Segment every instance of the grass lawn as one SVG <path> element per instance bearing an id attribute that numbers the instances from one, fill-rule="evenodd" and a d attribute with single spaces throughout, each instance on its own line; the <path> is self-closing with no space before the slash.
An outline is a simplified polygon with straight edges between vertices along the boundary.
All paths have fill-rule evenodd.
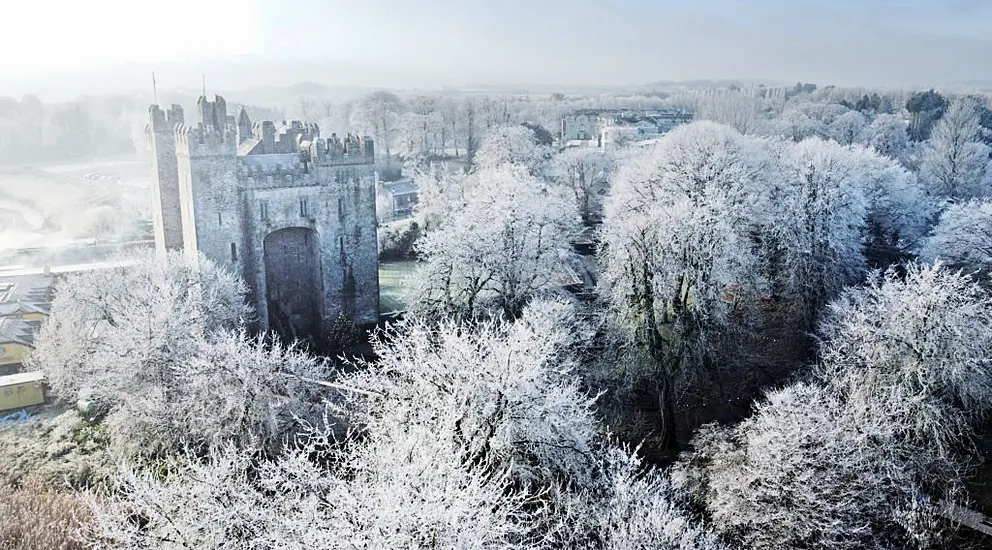
<path id="1" fill-rule="evenodd" d="M 386 313 L 406 310 L 406 305 L 402 299 L 405 279 L 413 272 L 416 266 L 416 261 L 399 261 L 395 262 L 380 262 L 379 269 L 380 313 Z"/>

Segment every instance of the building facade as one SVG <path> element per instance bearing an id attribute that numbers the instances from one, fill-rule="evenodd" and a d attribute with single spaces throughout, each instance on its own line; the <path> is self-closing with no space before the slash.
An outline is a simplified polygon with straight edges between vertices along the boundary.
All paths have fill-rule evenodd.
<path id="1" fill-rule="evenodd" d="M 561 146 L 591 146 L 608 148 L 623 143 L 658 138 L 679 125 L 691 123 L 693 119 L 693 113 L 680 109 L 644 110 L 610 109 L 578 109 L 562 115 Z"/>
<path id="2" fill-rule="evenodd" d="M 152 198 L 156 243 L 160 250 L 182 249 L 189 254 L 201 254 L 239 274 L 247 283 L 260 330 L 271 330 L 288 339 L 322 334 L 341 313 L 357 323 L 374 323 L 378 318 L 378 278 L 373 141 L 367 137 L 352 136 L 321 138 L 318 126 L 294 121 L 277 126 L 271 121 L 252 122 L 243 108 L 237 117 L 229 116 L 224 98 L 216 95 L 213 102 L 202 96 L 197 103 L 200 121 L 195 127 L 184 124 L 181 106 L 173 105 L 166 114 L 156 105 L 151 105 L 148 131 L 151 146 L 153 185 Z"/>

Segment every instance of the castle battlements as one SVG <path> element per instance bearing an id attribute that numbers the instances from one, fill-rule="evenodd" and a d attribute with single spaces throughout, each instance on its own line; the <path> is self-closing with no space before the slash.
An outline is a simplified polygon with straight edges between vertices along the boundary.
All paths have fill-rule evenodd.
<path id="1" fill-rule="evenodd" d="M 181 107 L 174 105 L 166 111 L 154 105 L 150 107 L 148 129 L 152 155 L 153 224 L 159 249 L 182 249 L 193 256 L 200 253 L 237 273 L 249 284 L 249 302 L 258 314 L 258 328 L 274 330 L 287 339 L 326 333 L 326 327 L 342 314 L 364 323 L 378 319 L 378 248 L 376 235 L 374 143 L 371 138 L 351 134 L 321 138 L 319 125 L 297 121 L 251 121 L 243 107 L 236 117 L 228 115 L 225 99 L 217 95 L 209 101 L 204 93 L 197 102 L 198 124 L 186 124 Z"/>
<path id="2" fill-rule="evenodd" d="M 197 127 L 192 127 L 185 124 L 177 124 L 174 128 L 177 150 L 192 157 L 221 156 L 234 156 L 237 151 L 233 134 L 228 128 L 221 132 L 206 129 L 201 125 Z"/>

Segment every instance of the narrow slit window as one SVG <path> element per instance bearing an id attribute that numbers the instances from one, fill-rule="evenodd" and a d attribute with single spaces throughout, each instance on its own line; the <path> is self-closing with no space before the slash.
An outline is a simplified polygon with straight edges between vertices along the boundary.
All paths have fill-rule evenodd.
<path id="1" fill-rule="evenodd" d="M 303 198 L 304 199 L 300 199 L 300 217 L 306 217 L 309 215 L 307 199 Z"/>
<path id="2" fill-rule="evenodd" d="M 223 222 L 222 215 L 221 211 L 217 213 L 218 226 L 222 226 Z"/>
<path id="3" fill-rule="evenodd" d="M 269 218 L 268 207 L 268 202 L 262 199 L 259 203 L 259 209 L 260 219 L 266 222 Z"/>
<path id="4" fill-rule="evenodd" d="M 230 245 L 231 257 L 231 261 L 236 263 L 237 259 L 237 248 L 235 243 L 231 243 Z"/>

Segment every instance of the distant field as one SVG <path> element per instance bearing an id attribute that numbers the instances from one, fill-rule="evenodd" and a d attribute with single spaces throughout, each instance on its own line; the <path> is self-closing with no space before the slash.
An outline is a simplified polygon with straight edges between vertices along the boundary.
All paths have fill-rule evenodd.
<path id="1" fill-rule="evenodd" d="M 114 241 L 138 239 L 149 236 L 143 234 L 142 223 L 150 218 L 148 193 L 150 173 L 147 163 L 136 161 L 109 161 L 83 164 L 9 168 L 0 171 L 0 249 L 44 246 L 65 241 L 95 238 Z"/>
<path id="2" fill-rule="evenodd" d="M 379 264 L 380 314 L 406 310 L 406 305 L 403 300 L 404 280 L 415 270 L 417 263 L 413 261 L 402 261 L 398 262 L 384 262 Z"/>

